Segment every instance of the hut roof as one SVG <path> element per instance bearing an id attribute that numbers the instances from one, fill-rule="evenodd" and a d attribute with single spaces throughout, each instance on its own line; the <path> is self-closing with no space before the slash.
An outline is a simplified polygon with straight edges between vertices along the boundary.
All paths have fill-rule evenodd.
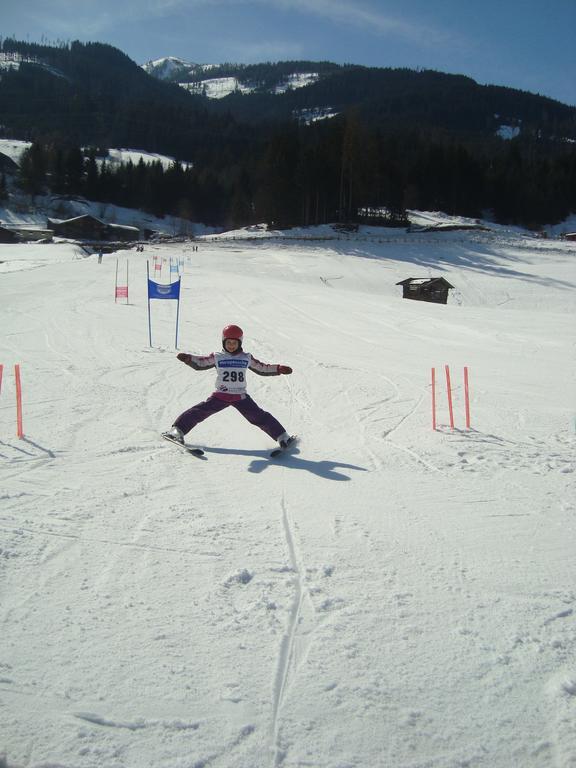
<path id="1" fill-rule="evenodd" d="M 410 284 L 415 285 L 431 285 L 438 282 L 443 284 L 449 288 L 455 288 L 445 278 L 441 277 L 430 278 L 429 276 L 425 278 L 409 278 L 398 282 L 396 285 L 406 285 Z"/>
<path id="2" fill-rule="evenodd" d="M 73 217 L 69 219 L 63 220 L 48 219 L 50 223 L 59 224 L 66 224 L 74 222 L 78 222 L 83 220 L 88 221 L 94 221 L 100 224 L 104 223 L 99 219 L 89 214 L 85 214 L 79 216 Z"/>

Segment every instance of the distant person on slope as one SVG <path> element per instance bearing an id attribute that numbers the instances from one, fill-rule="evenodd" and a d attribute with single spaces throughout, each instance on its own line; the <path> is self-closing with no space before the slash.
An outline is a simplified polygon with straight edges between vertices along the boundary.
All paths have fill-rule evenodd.
<path id="1" fill-rule="evenodd" d="M 207 399 L 182 413 L 175 421 L 171 430 L 163 433 L 163 437 L 184 444 L 184 436 L 198 424 L 210 416 L 230 406 L 236 408 L 248 421 L 261 429 L 278 442 L 281 448 L 286 448 L 292 439 L 281 424 L 269 413 L 261 409 L 246 392 L 246 374 L 248 369 L 261 376 L 273 376 L 292 373 L 292 368 L 284 365 L 263 363 L 242 349 L 243 330 L 234 324 L 224 327 L 222 334 L 222 352 L 214 352 L 206 356 L 198 356 L 186 353 L 178 353 L 177 358 L 196 370 L 207 370 L 213 368 L 217 369 L 216 390 Z"/>

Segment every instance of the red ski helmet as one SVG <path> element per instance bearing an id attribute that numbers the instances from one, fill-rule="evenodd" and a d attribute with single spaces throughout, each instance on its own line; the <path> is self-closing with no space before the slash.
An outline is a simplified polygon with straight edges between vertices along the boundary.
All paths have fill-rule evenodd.
<path id="1" fill-rule="evenodd" d="M 242 344 L 243 337 L 243 333 L 242 329 L 238 326 L 234 325 L 228 325 L 223 329 L 222 334 L 222 341 L 225 341 L 227 339 L 234 339 L 240 341 Z"/>
<path id="2" fill-rule="evenodd" d="M 237 354 L 242 351 L 242 347 L 243 333 L 242 329 L 238 326 L 234 325 L 228 325 L 223 329 L 222 334 L 222 345 L 223 349 L 227 352 L 225 345 L 226 340 L 232 339 L 239 341 L 238 348 L 233 354 Z"/>

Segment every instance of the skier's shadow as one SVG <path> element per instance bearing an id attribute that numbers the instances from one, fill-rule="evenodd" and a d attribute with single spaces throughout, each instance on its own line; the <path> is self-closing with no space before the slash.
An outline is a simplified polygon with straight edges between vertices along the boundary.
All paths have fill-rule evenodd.
<path id="1" fill-rule="evenodd" d="M 248 471 L 255 474 L 261 473 L 270 467 L 274 466 L 307 471 L 325 479 L 340 481 L 348 481 L 352 478 L 337 469 L 347 469 L 361 471 L 368 471 L 363 467 L 330 460 L 314 461 L 299 458 L 299 449 L 294 449 L 274 459 L 270 457 L 270 451 L 236 449 L 214 448 L 204 448 L 206 453 L 215 453 L 254 457 L 249 466 Z"/>

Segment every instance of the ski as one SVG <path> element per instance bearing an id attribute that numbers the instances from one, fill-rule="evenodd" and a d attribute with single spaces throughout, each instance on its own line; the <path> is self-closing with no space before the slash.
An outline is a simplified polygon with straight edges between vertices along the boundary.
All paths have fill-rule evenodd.
<path id="1" fill-rule="evenodd" d="M 270 458 L 276 458 L 290 451 L 290 449 L 294 447 L 298 439 L 297 436 L 291 436 L 285 447 L 280 447 L 275 449 L 270 452 Z"/>
<path id="2" fill-rule="evenodd" d="M 204 456 L 204 451 L 198 447 L 183 443 L 175 439 L 167 434 L 163 433 L 162 436 L 165 440 L 174 444 L 187 453 L 199 457 Z"/>

